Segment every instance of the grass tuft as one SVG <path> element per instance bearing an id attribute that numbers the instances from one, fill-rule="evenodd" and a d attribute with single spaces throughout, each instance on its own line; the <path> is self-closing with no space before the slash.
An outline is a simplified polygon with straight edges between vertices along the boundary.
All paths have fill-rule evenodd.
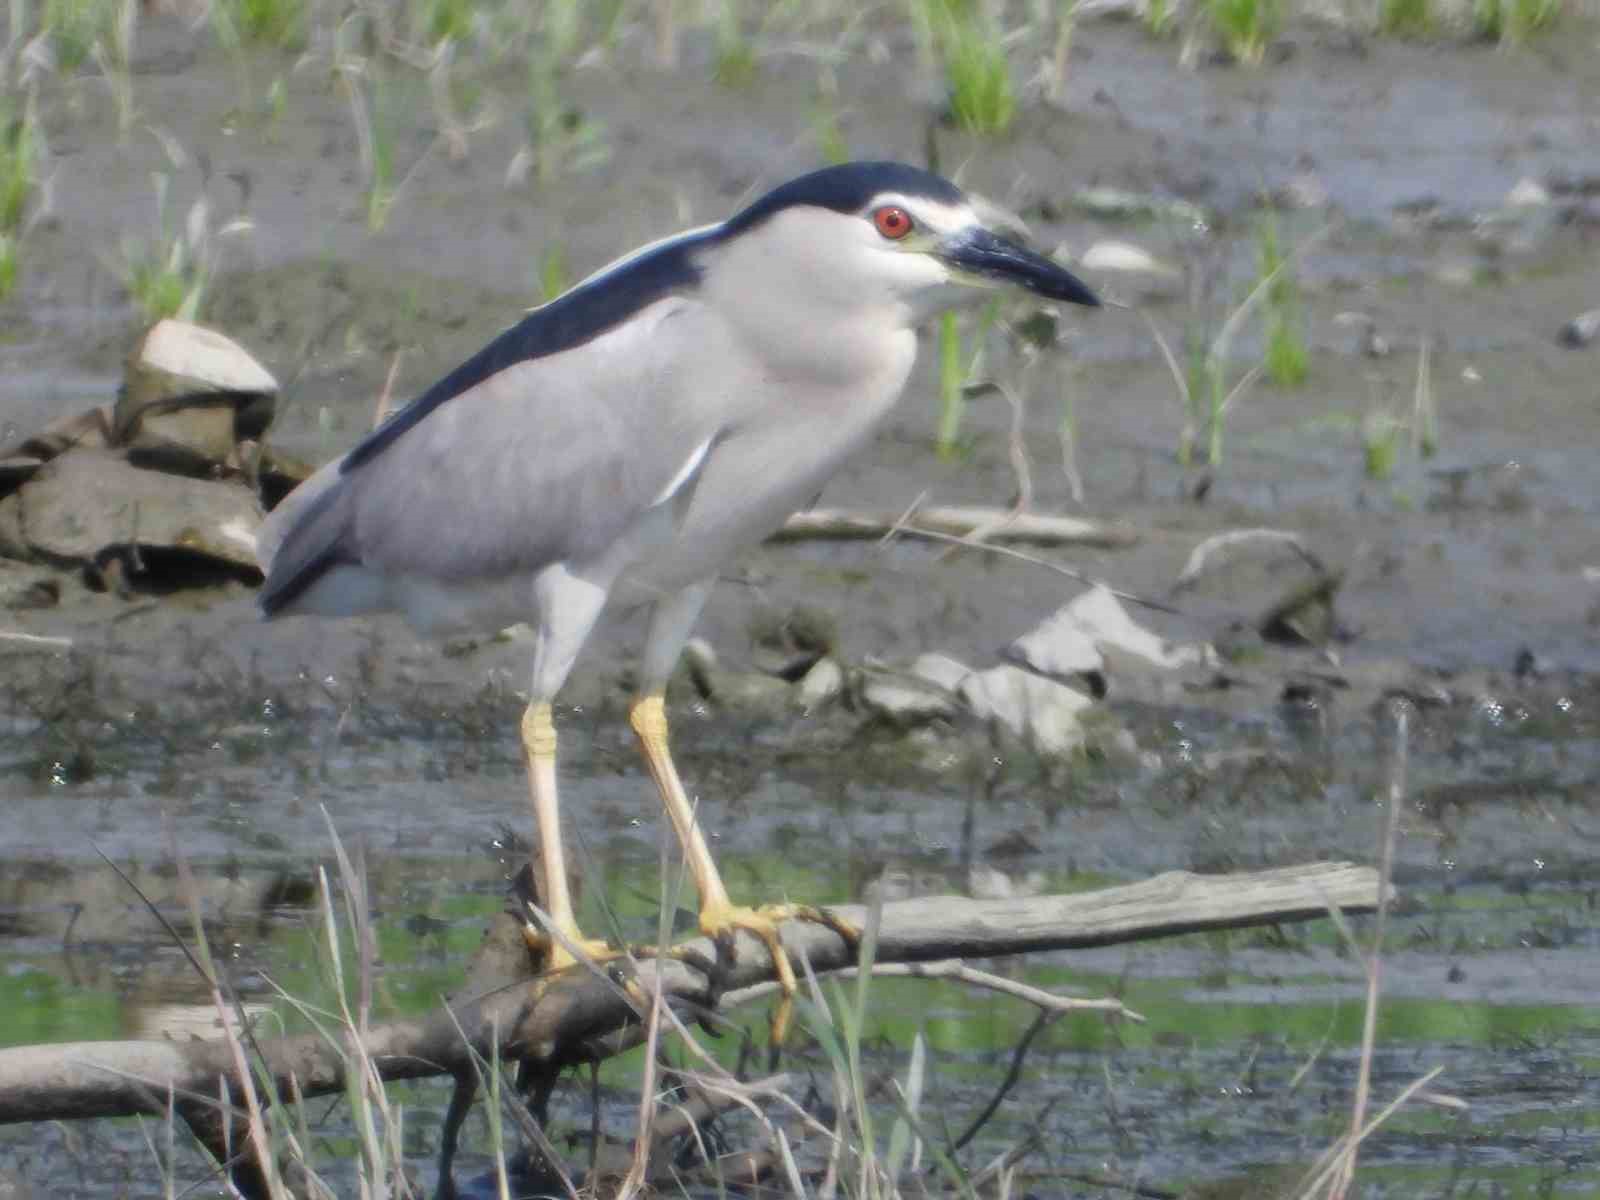
<path id="1" fill-rule="evenodd" d="M 1514 46 L 1523 44 L 1535 33 L 1553 26 L 1561 15 L 1563 0 L 1475 0 L 1473 7 L 1473 27 L 1478 36 L 1497 41 L 1503 46 Z"/>
<path id="2" fill-rule="evenodd" d="M 548 303 L 567 291 L 572 282 L 563 243 L 558 241 L 550 244 L 539 258 L 539 292 L 542 303 Z"/>
<path id="3" fill-rule="evenodd" d="M 1434 25 L 1434 14 L 1429 0 L 1380 0 L 1378 27 L 1380 33 L 1400 37 L 1424 37 L 1432 33 Z"/>
<path id="4" fill-rule="evenodd" d="M 21 247 L 38 191 L 38 172 L 41 159 L 41 139 L 34 105 L 30 98 L 19 113 L 12 112 L 7 105 L 0 104 L 0 300 L 10 295 L 17 281 Z"/>
<path id="5" fill-rule="evenodd" d="M 472 34 L 474 21 L 474 5 L 467 0 L 428 0 L 423 19 L 423 26 L 431 42 L 436 43 L 443 41 L 464 41 Z"/>
<path id="6" fill-rule="evenodd" d="M 1297 279 L 1292 261 L 1283 254 L 1276 211 L 1269 208 L 1258 225 L 1258 279 L 1267 281 L 1264 299 L 1265 342 L 1264 363 L 1269 378 L 1280 387 L 1296 387 L 1304 383 L 1308 372 L 1309 359 L 1303 332 Z"/>
<path id="7" fill-rule="evenodd" d="M 1179 11 L 1178 4 L 1171 0 L 1149 0 L 1144 12 L 1143 21 L 1146 29 L 1153 37 L 1162 38 L 1167 36 L 1176 28 Z"/>
<path id="8" fill-rule="evenodd" d="M 221 0 L 211 6 L 211 18 L 225 45 L 244 42 L 290 51 L 302 49 L 308 42 L 308 0 Z"/>
<path id="9" fill-rule="evenodd" d="M 755 51 L 743 28 L 741 5 L 738 0 L 722 0 L 716 28 L 716 56 L 713 74 L 715 82 L 727 88 L 737 89 L 749 86 L 755 79 L 757 72 L 757 59 Z"/>
<path id="10" fill-rule="evenodd" d="M 938 328 L 939 366 L 939 414 L 936 437 L 937 452 L 942 459 L 951 460 L 963 451 L 961 432 L 969 386 L 978 376 L 982 367 L 987 336 L 999 313 L 999 300 L 990 300 L 980 311 L 972 338 L 973 350 L 970 357 L 964 356 L 960 314 L 951 311 L 942 314 Z"/>
<path id="11" fill-rule="evenodd" d="M 1207 0 L 1205 10 L 1212 27 L 1221 39 L 1225 48 L 1232 57 L 1245 66 L 1258 66 L 1263 62 L 1267 48 L 1282 28 L 1285 0 Z"/>
<path id="12" fill-rule="evenodd" d="M 95 44 L 107 42 L 113 37 L 119 18 L 120 0 L 46 0 L 40 16 L 41 28 L 47 33 L 57 65 L 64 71 L 75 70 L 89 61 Z"/>
<path id="13" fill-rule="evenodd" d="M 1406 430 L 1405 423 L 1387 412 L 1377 411 L 1369 414 L 1363 421 L 1361 428 L 1365 476 L 1369 479 L 1378 482 L 1388 481 L 1393 475 Z"/>
<path id="14" fill-rule="evenodd" d="M 508 178 L 521 178 L 531 173 L 538 188 L 547 187 L 565 172 L 581 172 L 601 165 L 609 159 L 611 152 L 605 125 L 564 102 L 562 95 L 563 69 L 576 37 L 564 28 L 550 31 L 542 45 L 530 56 L 528 102 L 526 113 L 527 139 L 516 157 Z"/>
<path id="15" fill-rule="evenodd" d="M 218 257 L 220 239 L 252 229 L 248 220 L 233 220 L 218 230 L 212 230 L 210 204 L 203 192 L 189 208 L 181 229 L 173 229 L 168 220 L 168 201 L 172 177 L 164 171 L 152 174 L 156 203 L 156 235 L 153 240 L 123 239 L 120 272 L 123 282 L 146 321 L 151 323 L 170 316 L 193 322 L 200 317 Z"/>
<path id="16" fill-rule="evenodd" d="M 943 63 L 951 119 L 964 131 L 982 136 L 1000 136 L 1009 131 L 1017 114 L 1017 98 L 1004 43 L 997 22 L 973 0 L 922 0 L 925 10 L 924 18 Z"/>

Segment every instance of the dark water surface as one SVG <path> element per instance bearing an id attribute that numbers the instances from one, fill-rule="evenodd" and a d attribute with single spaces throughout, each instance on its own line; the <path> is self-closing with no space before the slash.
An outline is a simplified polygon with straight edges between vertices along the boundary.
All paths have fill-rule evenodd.
<path id="1" fill-rule="evenodd" d="M 207 719 L 92 717 L 92 763 L 31 717 L 12 713 L 1 771 L 13 801 L 0 810 L 3 1042 L 165 1035 L 208 1013 L 188 966 L 132 895 L 93 855 L 101 847 L 165 905 L 172 906 L 171 836 L 200 874 L 213 936 L 248 998 L 272 1004 L 266 977 L 298 996 L 324 997 L 307 849 L 330 846 L 322 812 L 368 861 L 381 945 L 377 1015 L 424 1013 L 454 984 L 499 896 L 508 855 L 499 827 L 524 819 L 513 698 L 486 696 L 450 721 L 409 709 L 218 696 Z M 1395 871 L 1401 899 L 1390 928 L 1375 1068 L 1376 1104 L 1437 1066 L 1433 1090 L 1466 1100 L 1466 1112 L 1412 1104 L 1372 1138 L 1364 1154 L 1364 1195 L 1587 1195 L 1600 1187 L 1600 1026 L 1593 1003 L 1600 952 L 1592 858 L 1597 732 L 1592 696 L 1542 696 L 1419 712 Z M 1087 764 L 1054 779 L 1019 755 L 982 794 L 959 773 L 910 768 L 888 735 L 862 735 L 848 718 L 746 722 L 681 710 L 681 758 L 736 896 L 847 900 L 877 879 L 896 889 L 960 890 L 966 860 L 1028 886 L 1076 889 L 1178 867 L 1217 871 L 1335 858 L 1372 859 L 1383 808 L 1384 733 L 1363 720 L 1329 736 L 1277 717 L 1242 724 L 1195 711 L 1125 708 L 1121 714 L 1147 753 L 1138 765 Z M 1361 1028 L 1363 974 L 1326 921 L 1044 956 L 1000 969 L 1081 995 L 1116 994 L 1150 1021 L 1113 1027 L 1093 1013 L 1061 1021 L 1033 1047 L 1021 1083 L 983 1135 L 978 1162 L 1025 1134 L 1048 1103 L 1050 1136 L 1028 1169 L 1179 1188 L 1309 1164 L 1347 1123 Z M 587 923 L 600 928 L 595 880 L 630 937 L 653 939 L 659 893 L 655 804 L 610 705 L 565 714 L 564 798 L 585 865 Z M 956 1129 L 983 1105 L 1033 1015 L 1025 1004 L 932 981 L 884 980 L 873 988 L 872 1066 L 897 1072 L 916 1033 L 930 1048 L 929 1102 Z M 88 1129 L 4 1130 L 0 1143 L 25 1174 L 66 1152 L 83 1173 L 84 1195 L 123 1180 L 133 1195 L 157 1195 L 138 1130 L 125 1121 Z M 419 1167 L 435 1144 L 442 1087 L 405 1088 Z M 634 1057 L 606 1069 L 619 1134 L 629 1128 Z M 789 1062 L 827 1075 L 827 1061 L 802 1037 Z M 333 1146 L 349 1134 L 336 1104 L 323 1125 Z M 581 1088 L 561 1108 L 578 1127 L 588 1123 Z"/>

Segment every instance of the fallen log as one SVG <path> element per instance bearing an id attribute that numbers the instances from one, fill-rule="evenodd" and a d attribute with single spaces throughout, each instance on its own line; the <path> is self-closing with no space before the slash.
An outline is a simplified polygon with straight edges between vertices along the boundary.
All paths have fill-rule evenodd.
<path id="1" fill-rule="evenodd" d="M 886 514 L 840 509 L 813 509 L 793 514 L 770 539 L 777 541 L 878 538 L 892 533 L 909 536 L 930 535 L 964 538 L 982 529 L 986 543 L 1024 542 L 1049 545 L 1077 545 L 1113 549 L 1129 547 L 1138 541 L 1138 534 L 1131 528 L 1069 516 L 980 507 L 949 506 L 917 508 L 909 513 Z"/>
<path id="2" fill-rule="evenodd" d="M 1315 919 L 1334 909 L 1355 913 L 1376 908 L 1380 883 L 1373 868 L 1330 862 L 1218 877 L 1174 871 L 1142 882 L 1080 894 L 983 901 L 954 897 L 922 898 L 883 906 L 877 950 L 879 963 L 907 963 L 1089 948 L 1207 930 Z M 598 1040 L 638 1020 L 630 1002 L 615 980 L 576 966 L 563 973 L 487 987 L 475 982 L 428 1019 L 384 1021 L 370 1027 L 363 1048 L 385 1081 L 470 1073 L 472 1053 L 551 1066 L 608 1053 Z M 221 1039 L 186 1042 L 124 1041 L 64 1043 L 0 1049 L 0 1124 L 164 1113 L 170 1088 L 178 1112 L 198 1129 L 215 1123 L 219 1087 L 237 1095 L 233 1049 Z M 345 1090 L 348 1050 L 311 1034 L 256 1040 L 262 1066 L 282 1096 L 312 1097 Z M 853 951 L 837 934 L 822 926 L 792 921 L 782 928 L 785 947 L 819 974 L 853 966 Z M 693 1003 L 707 1000 L 707 976 L 689 962 L 668 958 L 637 963 L 637 981 L 648 993 L 660 978 L 663 996 Z M 772 978 L 772 964 L 759 940 L 741 933 L 725 987 L 748 987 Z M 707 939 L 696 939 L 682 948 L 708 962 L 715 952 Z M 860 926 L 868 916 L 861 906 L 839 906 L 831 910 Z"/>

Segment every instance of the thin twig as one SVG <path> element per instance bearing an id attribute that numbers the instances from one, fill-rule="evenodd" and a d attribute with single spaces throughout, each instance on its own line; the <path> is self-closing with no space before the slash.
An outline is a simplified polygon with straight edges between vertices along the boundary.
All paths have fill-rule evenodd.
<path id="1" fill-rule="evenodd" d="M 1062 1012 L 1041 1009 L 1014 1049 L 1007 1074 L 986 1105 L 969 1124 L 967 1128 L 950 1146 L 949 1153 L 953 1155 L 968 1145 L 989 1121 L 1020 1078 L 1026 1055 L 1036 1037 L 1061 1017 Z"/>
<path id="2" fill-rule="evenodd" d="M 906 526 L 901 529 L 902 533 L 1002 555 L 1043 568 L 1088 586 L 1103 588 L 1119 599 L 1152 610 L 1179 616 L 1181 610 L 1171 605 L 1112 587 L 1099 578 L 1012 547 L 972 541 L 970 536 L 956 536 L 914 526 Z"/>
<path id="3" fill-rule="evenodd" d="M 958 958 L 928 962 L 874 964 L 873 975 L 952 979 L 974 986 L 1023 999 L 1047 1011 L 1061 1013 L 1072 1011 L 1101 1011 L 1111 1013 L 1137 1023 L 1143 1023 L 1145 1018 L 1113 998 L 1080 998 L 1064 996 L 989 972 L 968 966 Z M 842 972 L 847 976 L 858 973 L 857 968 L 851 967 Z"/>

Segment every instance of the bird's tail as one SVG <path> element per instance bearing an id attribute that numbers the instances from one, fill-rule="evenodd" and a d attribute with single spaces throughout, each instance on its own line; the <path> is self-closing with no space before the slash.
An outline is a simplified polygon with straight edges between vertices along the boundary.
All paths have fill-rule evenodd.
<path id="1" fill-rule="evenodd" d="M 350 560 L 345 480 L 338 459 L 321 468 L 285 498 L 263 523 L 256 538 L 256 557 L 266 579 L 256 601 L 267 618 L 294 610 L 295 602 L 331 567 Z"/>

